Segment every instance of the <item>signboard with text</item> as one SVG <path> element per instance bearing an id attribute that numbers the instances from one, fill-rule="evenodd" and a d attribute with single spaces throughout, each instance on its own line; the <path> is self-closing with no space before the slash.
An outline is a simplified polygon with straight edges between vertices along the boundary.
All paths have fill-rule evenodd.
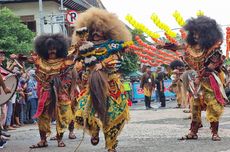
<path id="1" fill-rule="evenodd" d="M 132 90 L 133 88 L 132 92 L 133 90 L 132 95 L 133 93 L 132 98 L 133 96 L 132 101 L 137 101 L 144 100 L 144 93 L 143 89 L 140 88 L 140 83 L 136 82 L 134 84 L 133 82 Z M 165 91 L 164 91 L 166 99 L 169 98 L 167 99 L 174 98 L 175 96 L 175 94 L 169 91 L 169 86 L 171 85 L 172 81 L 170 80 L 166 80 L 164 81 Z M 154 99 L 155 101 L 156 97 L 156 93 L 154 92 L 152 95 L 152 100 Z"/>

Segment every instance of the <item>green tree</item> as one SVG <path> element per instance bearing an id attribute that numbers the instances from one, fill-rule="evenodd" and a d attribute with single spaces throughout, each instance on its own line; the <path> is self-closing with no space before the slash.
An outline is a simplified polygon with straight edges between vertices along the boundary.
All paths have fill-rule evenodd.
<path id="1" fill-rule="evenodd" d="M 0 9 L 0 49 L 7 51 L 7 55 L 11 54 L 12 53 L 18 53 L 27 54 L 33 48 L 32 43 L 32 41 L 35 35 L 35 33 L 34 33 L 27 28 L 24 24 L 20 22 L 20 18 L 15 15 L 12 11 L 7 8 L 2 8 L 4 9 Z"/>
<path id="2" fill-rule="evenodd" d="M 121 64 L 122 65 L 121 68 L 122 73 L 125 73 L 123 74 L 128 75 L 130 73 L 137 71 L 139 69 L 140 65 L 138 58 L 138 57 L 135 53 L 131 52 L 127 52 L 129 53 L 124 53 L 123 58 L 124 58 Z M 138 44 L 137 43 L 135 39 L 135 36 L 140 36 L 142 40 L 145 40 L 146 36 L 144 36 L 143 32 L 139 30 L 135 29 L 134 30 L 130 29 L 129 29 L 132 35 L 132 37 L 134 44 Z"/>
<path id="3" fill-rule="evenodd" d="M 124 53 L 123 58 L 121 65 L 122 65 L 121 68 L 122 73 L 125 73 L 123 74 L 128 75 L 130 73 L 137 71 L 139 67 L 138 61 L 138 57 L 135 53 L 129 52 L 128 53 Z"/>
<path id="4" fill-rule="evenodd" d="M 224 63 L 227 67 L 228 66 L 230 65 L 230 59 L 228 58 L 229 59 L 225 59 Z"/>
<path id="5" fill-rule="evenodd" d="M 136 40 L 135 39 L 136 36 L 139 36 L 143 42 L 147 43 L 148 44 L 152 45 L 152 43 L 146 40 L 147 36 L 145 35 L 144 34 L 141 30 L 136 29 L 132 29 L 134 30 L 131 30 L 133 40 L 135 44 L 138 44 Z"/>

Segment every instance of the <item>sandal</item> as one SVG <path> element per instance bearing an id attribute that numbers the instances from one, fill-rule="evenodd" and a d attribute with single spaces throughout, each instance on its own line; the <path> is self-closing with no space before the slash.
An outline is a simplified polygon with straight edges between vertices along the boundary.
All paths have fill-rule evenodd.
<path id="1" fill-rule="evenodd" d="M 178 140 L 197 140 L 198 138 L 199 137 L 195 134 L 190 133 L 181 138 Z"/>
<path id="2" fill-rule="evenodd" d="M 0 135 L 7 137 L 11 137 L 11 135 L 3 132 L 2 131 Z"/>
<path id="3" fill-rule="evenodd" d="M 184 113 L 190 113 L 190 110 L 183 110 Z"/>
<path id="4" fill-rule="evenodd" d="M 51 137 L 50 140 L 57 140 L 57 136 L 53 136 L 55 137 Z"/>
<path id="5" fill-rule="evenodd" d="M 214 141 L 221 141 L 221 139 L 218 134 L 213 134 L 212 139 Z"/>
<path id="6" fill-rule="evenodd" d="M 12 125 L 13 128 L 20 128 L 20 126 L 13 124 L 15 125 Z"/>
<path id="7" fill-rule="evenodd" d="M 64 142 L 61 140 L 62 141 L 58 141 L 58 147 L 65 147 L 66 146 Z"/>
<path id="8" fill-rule="evenodd" d="M 76 135 L 73 133 L 69 133 L 69 139 L 76 139 Z"/>
<path id="9" fill-rule="evenodd" d="M 35 145 L 30 146 L 29 148 L 33 149 L 38 148 L 43 148 L 48 146 L 48 145 L 46 141 L 42 142 L 44 141 L 41 141 Z"/>
<path id="10" fill-rule="evenodd" d="M 95 146 L 99 143 L 99 137 L 97 136 L 95 137 L 91 137 L 91 144 Z"/>

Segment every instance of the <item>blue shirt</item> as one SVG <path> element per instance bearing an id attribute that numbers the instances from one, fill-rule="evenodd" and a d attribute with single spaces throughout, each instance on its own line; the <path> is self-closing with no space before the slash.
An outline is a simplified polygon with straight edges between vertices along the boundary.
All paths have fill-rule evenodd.
<path id="1" fill-rule="evenodd" d="M 30 77 L 30 78 L 27 84 L 27 91 L 26 92 L 31 94 L 28 94 L 28 100 L 32 99 L 33 98 L 38 98 L 36 89 L 37 85 L 37 82 L 35 78 L 34 77 Z"/>

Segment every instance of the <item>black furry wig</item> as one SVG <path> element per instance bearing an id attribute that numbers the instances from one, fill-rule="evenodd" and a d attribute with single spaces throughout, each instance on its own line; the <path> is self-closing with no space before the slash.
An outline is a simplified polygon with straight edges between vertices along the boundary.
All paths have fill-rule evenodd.
<path id="1" fill-rule="evenodd" d="M 35 40 L 35 50 L 36 52 L 40 57 L 44 59 L 48 59 L 49 56 L 48 51 L 48 50 L 52 49 L 56 49 L 57 52 L 56 53 L 57 58 L 63 58 L 67 57 L 68 53 L 68 48 L 70 44 L 70 43 L 69 39 L 62 34 L 58 33 L 59 34 L 44 34 L 40 36 L 38 36 Z"/>
<path id="2" fill-rule="evenodd" d="M 171 62 L 170 65 L 169 65 L 172 70 L 174 70 L 178 68 L 184 68 L 185 66 L 183 62 L 179 60 L 175 60 Z"/>
<path id="3" fill-rule="evenodd" d="M 184 27 L 184 28 L 188 33 L 186 41 L 191 46 L 199 45 L 201 49 L 205 51 L 206 50 L 210 49 L 213 46 L 219 41 L 221 41 L 223 40 L 223 36 L 221 28 L 219 26 L 215 20 L 205 16 L 200 16 L 198 17 L 189 19 Z"/>

